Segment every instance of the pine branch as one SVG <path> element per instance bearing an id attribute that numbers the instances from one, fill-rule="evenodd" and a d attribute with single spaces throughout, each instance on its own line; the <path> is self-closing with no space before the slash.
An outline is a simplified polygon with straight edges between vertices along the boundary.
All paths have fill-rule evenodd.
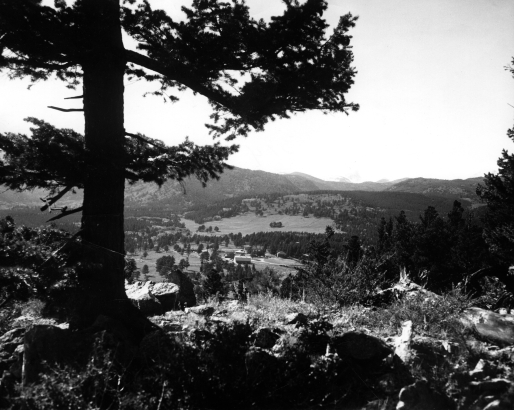
<path id="1" fill-rule="evenodd" d="M 127 61 L 138 65 L 163 75 L 168 78 L 183 84 L 192 90 L 225 107 L 233 112 L 237 112 L 238 110 L 227 96 L 210 88 L 205 86 L 188 70 L 180 64 L 175 62 L 164 65 L 157 61 L 141 54 L 130 50 L 125 50 L 125 54 Z"/>

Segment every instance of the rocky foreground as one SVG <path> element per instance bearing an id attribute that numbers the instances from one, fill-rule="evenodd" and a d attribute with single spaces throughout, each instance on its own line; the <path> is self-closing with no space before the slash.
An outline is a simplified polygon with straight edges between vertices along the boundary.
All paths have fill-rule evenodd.
<path id="1" fill-rule="evenodd" d="M 83 402 L 93 403 L 97 398 L 95 390 L 83 390 L 84 380 L 91 380 L 109 390 L 111 408 L 267 408 L 311 408 L 315 405 L 330 408 L 429 410 L 442 409 L 505 410 L 514 408 L 514 346 L 510 341 L 479 334 L 488 320 L 513 321 L 514 316 L 479 310 L 465 310 L 451 313 L 455 300 L 440 299 L 436 303 L 420 293 L 417 298 L 397 303 L 387 309 L 355 307 L 318 310 L 313 306 L 261 295 L 244 302 L 228 301 L 170 311 L 149 318 L 159 328 L 137 344 L 125 335 L 126 330 L 107 317 L 99 317 L 92 328 L 79 333 L 69 331 L 66 325 L 21 312 L 12 320 L 11 329 L 0 337 L 0 408 L 42 408 L 50 408 L 72 403 L 79 409 Z M 132 371 L 134 375 L 127 381 L 121 376 Z M 109 384 L 116 375 L 119 387 Z M 108 365 L 97 360 L 109 356 Z M 103 408 L 99 404 L 85 408 Z"/>

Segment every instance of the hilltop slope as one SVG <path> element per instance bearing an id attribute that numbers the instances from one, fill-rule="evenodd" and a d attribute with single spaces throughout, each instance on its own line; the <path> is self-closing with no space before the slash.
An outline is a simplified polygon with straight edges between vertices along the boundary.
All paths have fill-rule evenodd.
<path id="1" fill-rule="evenodd" d="M 443 196 L 449 198 L 457 198 L 468 199 L 473 202 L 477 202 L 478 198 L 476 194 L 476 188 L 478 184 L 483 183 L 483 177 L 479 177 L 475 178 L 448 180 L 438 179 L 412 178 L 399 182 L 385 189 L 387 191 L 419 193 L 427 195 L 432 195 Z"/>

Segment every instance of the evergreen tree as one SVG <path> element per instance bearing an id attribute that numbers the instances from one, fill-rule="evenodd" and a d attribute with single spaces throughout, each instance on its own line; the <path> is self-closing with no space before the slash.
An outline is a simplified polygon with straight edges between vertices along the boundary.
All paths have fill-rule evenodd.
<path id="1" fill-rule="evenodd" d="M 487 173 L 484 178 L 484 185 L 477 186 L 477 194 L 487 205 L 488 211 L 485 218 L 484 237 L 490 251 L 495 256 L 496 261 L 490 274 L 497 277 L 506 285 L 510 292 L 514 294 L 514 275 L 509 274 L 509 266 L 514 265 L 514 154 L 509 154 L 508 150 L 502 150 L 502 156 L 497 160 L 498 174 Z M 507 131 L 507 135 L 514 143 L 514 127 Z M 511 66 L 506 68 L 514 76 L 514 57 Z"/>
<path id="2" fill-rule="evenodd" d="M 190 266 L 189 261 L 185 259 L 181 259 L 179 262 L 178 267 L 180 270 L 184 270 L 188 268 Z"/>
<path id="3" fill-rule="evenodd" d="M 223 295 L 224 293 L 224 286 L 221 275 L 217 271 L 214 267 L 210 267 L 207 272 L 204 279 L 203 284 L 203 289 L 208 296 L 214 296 L 218 294 Z"/>
<path id="4" fill-rule="evenodd" d="M 161 274 L 164 274 L 164 271 L 170 271 L 175 265 L 175 258 L 170 255 L 166 255 L 156 260 L 156 271 Z"/>
<path id="5" fill-rule="evenodd" d="M 487 205 L 488 211 L 485 220 L 485 238 L 492 252 L 499 258 L 507 263 L 514 264 L 514 154 L 510 154 L 505 149 L 498 161 L 498 173 L 494 174 L 490 173 L 484 176 L 484 185 L 478 186 L 477 193 Z M 514 128 L 508 130 L 508 137 L 514 141 Z"/>
<path id="6" fill-rule="evenodd" d="M 41 0 L 0 0 L 0 67 L 14 77 L 30 77 L 33 81 L 46 80 L 53 74 L 71 87 L 82 86 L 85 133 L 83 142 L 72 143 L 71 132 L 53 129 L 41 122 L 38 127 L 62 138 L 60 143 L 52 144 L 52 137 L 46 137 L 47 146 L 39 151 L 33 148 L 30 139 L 11 134 L 2 135 L 1 182 L 14 189 L 49 188 L 48 204 L 52 205 L 76 186 L 84 189 L 81 237 L 87 252 L 86 272 L 78 276 L 82 300 L 76 300 L 76 328 L 89 326 L 99 314 L 105 314 L 124 322 L 136 335 L 144 334 L 149 324 L 127 299 L 124 289 L 124 257 L 123 218 L 125 179 L 163 182 L 167 179 L 181 180 L 193 174 L 204 183 L 211 178 L 217 178 L 227 166 L 224 162 L 238 147 L 205 146 L 197 147 L 188 141 L 176 147 L 170 147 L 124 130 L 124 74 L 159 82 L 161 96 L 174 87 L 179 90 L 187 88 L 208 98 L 214 111 L 209 129 L 212 135 L 230 140 L 249 133 L 251 129 L 260 130 L 271 120 L 288 117 L 293 113 L 314 109 L 346 113 L 359 107 L 344 100 L 355 74 L 348 30 L 355 25 L 355 18 L 349 14 L 342 16 L 331 37 L 324 34 L 327 26 L 322 16 L 328 4 L 323 0 L 287 1 L 283 15 L 275 17 L 268 23 L 251 19 L 247 5 L 240 1 L 227 3 L 214 0 L 194 1 L 190 8 L 183 8 L 186 20 L 177 22 L 161 10 L 153 10 L 149 2 L 132 0 L 120 4 L 120 0 L 79 0 L 68 6 L 65 0 L 55 1 L 55 7 L 43 6 Z M 122 27 L 144 53 L 125 49 L 122 40 Z M 73 166 L 68 169 L 62 159 L 71 156 L 66 162 Z M 247 75 L 235 77 L 234 72 Z"/>
<path id="7" fill-rule="evenodd" d="M 131 283 L 135 280 L 139 279 L 139 271 L 138 271 L 136 263 L 134 259 L 127 259 L 125 262 L 125 271 L 124 269 L 125 275 L 125 279 L 130 283 Z"/>
<path id="8" fill-rule="evenodd" d="M 348 264 L 353 267 L 358 263 L 362 256 L 362 249 L 360 240 L 358 236 L 352 235 L 345 246 L 347 252 L 346 259 Z"/>

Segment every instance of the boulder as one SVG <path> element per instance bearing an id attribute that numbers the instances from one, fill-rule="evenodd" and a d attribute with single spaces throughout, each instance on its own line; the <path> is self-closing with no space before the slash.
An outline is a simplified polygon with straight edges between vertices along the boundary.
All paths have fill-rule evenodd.
<path id="1" fill-rule="evenodd" d="M 464 327 L 472 331 L 473 334 L 479 339 L 502 346 L 514 345 L 514 315 L 508 314 L 500 314 L 476 307 L 472 307 L 465 310 L 461 315 L 460 320 Z"/>
<path id="2" fill-rule="evenodd" d="M 128 297 L 136 307 L 138 307 L 145 315 L 159 315 L 168 311 L 181 309 L 186 306 L 196 306 L 196 300 L 193 289 L 193 285 L 189 278 L 180 272 L 174 272 L 173 275 L 174 282 L 161 282 L 157 283 L 150 281 L 144 282 L 138 281 L 130 284 L 126 283 L 125 288 Z"/>
<path id="3" fill-rule="evenodd" d="M 145 315 L 157 315 L 163 313 L 163 307 L 160 301 L 154 296 L 152 291 L 154 283 L 150 281 L 146 282 L 137 281 L 131 284 L 127 284 L 125 288 L 127 296 L 136 307 Z"/>
<path id="4" fill-rule="evenodd" d="M 169 311 L 176 310 L 180 309 L 179 303 L 180 303 L 179 299 L 180 289 L 178 285 L 174 283 L 166 282 L 159 282 L 161 283 L 156 283 L 152 286 L 151 291 L 152 295 L 155 296 L 161 305 L 164 312 Z"/>

